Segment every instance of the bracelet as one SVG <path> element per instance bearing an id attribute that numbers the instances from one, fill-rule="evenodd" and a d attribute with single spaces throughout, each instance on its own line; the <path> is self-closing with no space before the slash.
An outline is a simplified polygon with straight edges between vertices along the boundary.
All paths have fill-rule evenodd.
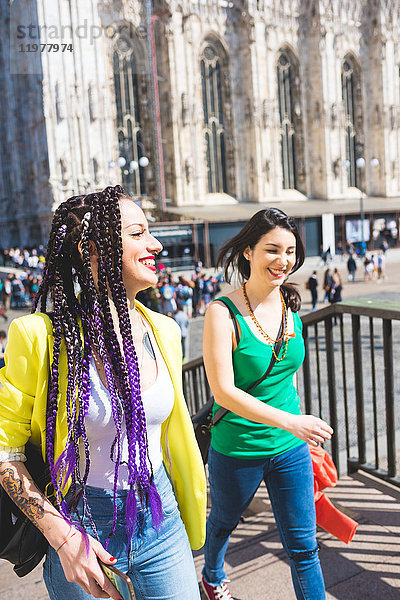
<path id="1" fill-rule="evenodd" d="M 58 553 L 61 548 L 75 535 L 79 532 L 75 531 L 74 532 L 67 536 L 67 537 L 55 551 Z"/>
<path id="2" fill-rule="evenodd" d="M 11 461 L 16 462 L 26 462 L 26 457 L 24 453 L 25 446 L 15 447 L 0 446 L 0 462 L 7 462 Z"/>

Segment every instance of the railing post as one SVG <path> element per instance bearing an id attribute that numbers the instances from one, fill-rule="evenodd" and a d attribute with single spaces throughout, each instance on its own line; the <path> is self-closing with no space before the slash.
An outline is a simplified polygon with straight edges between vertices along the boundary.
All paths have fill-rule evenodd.
<path id="1" fill-rule="evenodd" d="M 338 423 L 337 414 L 336 382 L 335 375 L 334 343 L 333 336 L 333 321 L 331 316 L 325 319 L 325 338 L 326 342 L 327 364 L 328 387 L 329 401 L 330 424 L 334 431 L 331 448 L 332 457 L 338 471 L 340 472 L 339 457 Z"/>
<path id="2" fill-rule="evenodd" d="M 308 330 L 308 326 L 304 326 L 303 331 L 303 335 L 305 346 L 305 358 L 303 364 L 303 372 L 304 392 L 304 396 L 305 412 L 310 415 L 312 411 L 312 403 L 311 399 L 312 395 L 311 390 L 311 381 L 310 364 L 309 341 Z"/>
<path id="3" fill-rule="evenodd" d="M 194 400 L 194 404 L 195 412 L 196 412 L 201 408 L 202 404 L 201 384 L 200 380 L 199 373 L 201 367 L 196 367 L 193 372 L 193 386 Z"/>
<path id="4" fill-rule="evenodd" d="M 384 362 L 385 395 L 386 411 L 387 448 L 388 474 L 389 477 L 396 477 L 396 452 L 395 429 L 394 398 L 393 362 L 392 329 L 392 322 L 388 319 L 383 319 L 383 340 Z"/>
<path id="5" fill-rule="evenodd" d="M 355 383 L 355 393 L 356 405 L 357 425 L 358 447 L 358 463 L 363 465 L 366 461 L 366 449 L 365 426 L 364 401 L 363 390 L 362 352 L 360 322 L 360 315 L 352 315 L 352 326 L 353 348 Z"/>

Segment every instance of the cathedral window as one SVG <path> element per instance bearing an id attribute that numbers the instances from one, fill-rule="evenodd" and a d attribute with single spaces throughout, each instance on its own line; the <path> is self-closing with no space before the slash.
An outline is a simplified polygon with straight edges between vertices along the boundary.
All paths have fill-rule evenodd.
<path id="1" fill-rule="evenodd" d="M 297 133 L 295 120 L 294 75 L 296 68 L 294 58 L 286 51 L 281 51 L 278 61 L 277 69 L 279 113 L 280 117 L 281 143 L 282 183 L 283 189 L 297 189 L 296 154 L 296 139 Z"/>
<path id="2" fill-rule="evenodd" d="M 232 157 L 230 128 L 231 130 L 230 115 L 229 68 L 223 52 L 217 43 L 207 41 L 201 55 L 200 64 L 202 84 L 203 121 L 206 150 L 208 193 L 232 193 L 234 185 L 232 179 L 233 164 L 227 165 L 227 155 Z"/>
<path id="3" fill-rule="evenodd" d="M 363 123 L 361 100 L 361 83 L 360 70 L 355 60 L 351 55 L 345 57 L 342 67 L 342 95 L 344 107 L 345 121 L 346 154 L 348 182 L 348 186 L 359 187 L 361 184 L 361 174 L 358 170 L 356 164 L 357 159 L 363 155 L 363 148 L 364 148 L 362 131 Z"/>
<path id="4" fill-rule="evenodd" d="M 138 74 L 134 49 L 130 41 L 121 35 L 117 40 L 113 56 L 113 64 L 118 134 L 119 154 L 126 162 L 121 167 L 123 188 L 131 195 L 146 195 L 146 185 L 144 169 L 140 164 L 140 158 L 145 155 L 142 140 L 141 117 L 140 112 Z"/>

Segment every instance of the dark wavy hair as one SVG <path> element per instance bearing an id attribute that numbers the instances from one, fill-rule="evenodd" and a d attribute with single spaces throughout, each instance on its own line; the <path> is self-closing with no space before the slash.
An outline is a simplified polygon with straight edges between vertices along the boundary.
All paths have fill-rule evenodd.
<path id="1" fill-rule="evenodd" d="M 289 231 L 295 236 L 296 242 L 296 260 L 291 273 L 295 272 L 301 267 L 304 262 L 305 256 L 305 249 L 294 220 L 282 211 L 276 208 L 263 209 L 254 214 L 242 229 L 232 238 L 226 241 L 220 249 L 218 255 L 216 266 L 223 268 L 225 280 L 230 283 L 233 272 L 237 272 L 242 283 L 250 278 L 250 265 L 248 260 L 244 257 L 243 253 L 247 247 L 254 248 L 263 235 L 278 227 Z M 298 290 L 291 284 L 285 282 L 281 288 L 286 304 L 295 312 L 299 311 L 301 304 L 301 299 Z"/>
<path id="2" fill-rule="evenodd" d="M 101 192 L 72 197 L 60 204 L 54 215 L 48 245 L 43 280 L 36 297 L 33 312 L 39 307 L 42 313 L 51 312 L 54 332 L 54 347 L 49 384 L 46 429 L 46 454 L 58 505 L 64 518 L 70 522 L 70 513 L 81 496 L 95 533 L 96 528 L 90 515 L 85 490 L 90 467 L 89 445 L 85 425 L 90 395 L 89 365 L 93 348 L 104 365 L 116 432 L 109 456 L 115 462 L 114 485 L 114 508 L 113 523 L 109 538 L 115 532 L 117 514 L 116 499 L 117 483 L 122 450 L 122 429 L 125 422 L 129 453 L 128 463 L 129 487 L 126 505 L 126 525 L 128 536 L 132 536 L 136 521 L 136 490 L 151 508 L 154 526 L 158 527 L 163 519 L 161 501 L 155 486 L 148 451 L 145 413 L 142 405 L 138 361 L 133 341 L 126 292 L 122 278 L 122 251 L 120 199 L 126 197 L 121 186 L 107 188 Z M 59 395 L 60 350 L 65 343 L 68 371 L 66 402 L 68 436 L 65 450 L 55 462 L 54 452 L 55 434 Z M 98 286 L 94 281 L 90 262 L 89 245 L 95 245 L 98 257 Z M 111 315 L 109 293 L 116 308 L 122 340 L 122 348 L 119 344 Z M 61 491 L 64 482 L 72 478 L 72 507 L 67 505 Z M 84 448 L 85 468 L 80 472 L 79 445 Z M 82 522 L 78 527 L 84 532 Z"/>

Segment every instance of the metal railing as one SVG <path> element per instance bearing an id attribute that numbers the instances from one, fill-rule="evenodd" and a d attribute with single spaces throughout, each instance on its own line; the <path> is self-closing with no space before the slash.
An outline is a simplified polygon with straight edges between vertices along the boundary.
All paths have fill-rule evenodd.
<path id="1" fill-rule="evenodd" d="M 363 470 L 400 487 L 399 467 L 400 455 L 400 420 L 396 400 L 400 394 L 400 369 L 394 369 L 394 364 L 400 364 L 400 304 L 363 299 L 331 305 L 303 316 L 303 332 L 306 348 L 306 358 L 297 375 L 297 383 L 304 413 L 318 415 L 330 423 L 335 432 L 330 443 L 326 444 L 340 473 Z M 210 396 L 210 391 L 205 374 L 202 357 L 184 364 L 183 372 L 184 390 L 190 413 L 194 413 L 202 407 Z"/>
<path id="2" fill-rule="evenodd" d="M 195 414 L 199 409 L 203 407 L 211 396 L 211 392 L 205 372 L 203 358 L 200 357 L 183 364 L 183 388 L 186 401 L 191 415 Z"/>

